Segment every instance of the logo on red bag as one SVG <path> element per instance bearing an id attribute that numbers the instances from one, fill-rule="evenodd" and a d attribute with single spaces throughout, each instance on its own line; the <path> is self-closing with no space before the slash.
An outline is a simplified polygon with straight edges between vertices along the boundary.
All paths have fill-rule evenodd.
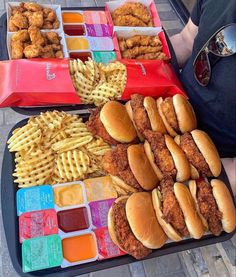
<path id="1" fill-rule="evenodd" d="M 51 66 L 49 63 L 46 63 L 46 76 L 47 80 L 50 80 L 48 81 L 55 79 L 56 78 L 56 74 L 54 73 L 52 73 L 50 72 Z"/>
<path id="2" fill-rule="evenodd" d="M 144 66 L 141 62 L 135 62 L 135 64 L 139 65 L 141 68 L 142 73 L 145 77 L 147 75 L 146 70 Z"/>

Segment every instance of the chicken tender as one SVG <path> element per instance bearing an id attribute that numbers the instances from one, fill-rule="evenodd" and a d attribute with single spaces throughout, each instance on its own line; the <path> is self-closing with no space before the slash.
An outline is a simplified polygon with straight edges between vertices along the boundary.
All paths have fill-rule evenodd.
<path id="1" fill-rule="evenodd" d="M 183 213 L 175 196 L 173 190 L 174 182 L 171 177 L 167 176 L 166 176 L 161 180 L 160 184 L 160 188 L 162 196 L 163 201 L 162 205 L 163 219 L 168 223 L 172 225 L 175 230 L 176 231 L 182 236 L 188 236 L 189 234 L 184 218 Z"/>
<path id="2" fill-rule="evenodd" d="M 41 45 L 41 46 L 45 45 L 45 40 L 40 31 L 36 26 L 31 26 L 28 30 L 31 42 L 36 45 Z"/>
<path id="3" fill-rule="evenodd" d="M 13 34 L 11 38 L 12 41 L 26 42 L 26 41 L 30 39 L 30 38 L 29 34 L 27 30 L 22 30 L 18 31 L 19 32 Z"/>
<path id="4" fill-rule="evenodd" d="M 60 44 L 60 39 L 59 35 L 55 32 L 47 32 L 46 34 L 46 38 L 47 38 L 50 44 Z"/>
<path id="5" fill-rule="evenodd" d="M 125 39 L 123 38 L 118 38 L 119 47 L 121 51 L 123 51 L 127 49 L 128 47 Z"/>
<path id="6" fill-rule="evenodd" d="M 170 152 L 166 145 L 164 135 L 158 132 L 155 132 L 150 130 L 146 130 L 145 132 L 144 130 L 144 135 L 151 147 L 154 156 L 155 162 L 158 167 L 161 171 L 163 175 L 168 175 L 175 179 L 176 177 L 177 172 L 175 166 L 174 161 Z"/>
<path id="7" fill-rule="evenodd" d="M 102 162 L 102 166 L 105 171 L 110 174 L 117 176 L 121 179 L 128 185 L 138 190 L 138 191 L 142 191 L 143 190 L 135 178 L 129 166 L 127 153 L 127 149 L 130 145 L 126 145 L 118 144 L 115 148 L 107 152 L 104 156 Z"/>
<path id="8" fill-rule="evenodd" d="M 23 51 L 26 58 L 35 58 L 40 56 L 41 52 L 41 47 L 37 45 L 29 45 L 25 47 L 24 51 Z"/>
<path id="9" fill-rule="evenodd" d="M 135 46 L 162 46 L 162 44 L 158 36 L 144 36 L 138 35 L 127 39 L 126 42 L 128 48 L 133 48 Z"/>
<path id="10" fill-rule="evenodd" d="M 11 41 L 11 53 L 12 59 L 22 59 L 24 54 L 23 52 L 24 48 L 23 46 L 23 42 L 19 41 Z"/>
<path id="11" fill-rule="evenodd" d="M 120 7 L 119 7 L 112 13 L 112 17 L 115 19 L 120 16 L 129 15 L 131 15 L 135 17 L 147 25 L 151 20 L 151 17 L 147 7 L 140 3 L 134 2 L 129 2 L 127 3 L 126 3 Z M 138 25 L 136 26 L 140 26 L 142 25 Z"/>
<path id="12" fill-rule="evenodd" d="M 136 56 L 136 59 L 153 60 L 166 60 L 166 55 L 164 53 L 160 53 L 160 52 L 158 53 L 148 53 Z"/>
<path id="13" fill-rule="evenodd" d="M 117 26 L 131 26 L 135 27 L 138 26 L 143 27 L 147 27 L 147 24 L 146 24 L 141 20 L 137 18 L 132 15 L 120 15 L 114 19 L 114 25 Z"/>
<path id="14" fill-rule="evenodd" d="M 129 254 L 136 258 L 137 259 L 141 259 L 145 257 L 152 252 L 152 250 L 147 248 L 138 240 L 137 240 L 132 231 L 130 227 L 129 223 L 127 219 L 125 207 L 126 205 L 127 199 L 122 199 L 124 200 L 121 200 L 117 203 L 114 202 L 112 205 L 114 228 L 119 245 Z"/>
<path id="15" fill-rule="evenodd" d="M 42 11 L 43 7 L 42 9 L 42 6 L 36 3 L 32 2 L 27 2 L 29 3 L 24 3 L 24 8 L 28 10 L 33 12 Z"/>
<path id="16" fill-rule="evenodd" d="M 26 17 L 21 13 L 17 11 L 14 15 L 10 17 L 10 21 L 17 27 L 20 29 L 27 29 L 29 26 L 27 17 Z"/>
<path id="17" fill-rule="evenodd" d="M 43 25 L 43 13 L 42 11 L 38 11 L 33 13 L 28 14 L 29 25 L 31 26 L 35 26 L 39 28 L 41 28 Z"/>
<path id="18" fill-rule="evenodd" d="M 136 94 L 132 95 L 131 96 L 130 105 L 131 105 L 133 113 L 133 119 L 135 123 L 135 125 L 138 131 L 142 136 L 144 132 L 146 130 L 151 130 L 151 124 L 147 113 L 145 109 L 143 104 L 144 98 L 144 96 Z"/>
<path id="19" fill-rule="evenodd" d="M 128 49 L 122 52 L 122 53 L 123 58 L 133 59 L 140 55 L 148 53 L 156 53 L 160 51 L 161 51 L 162 47 L 160 46 L 153 47 L 151 46 L 137 46 L 131 49 Z"/>

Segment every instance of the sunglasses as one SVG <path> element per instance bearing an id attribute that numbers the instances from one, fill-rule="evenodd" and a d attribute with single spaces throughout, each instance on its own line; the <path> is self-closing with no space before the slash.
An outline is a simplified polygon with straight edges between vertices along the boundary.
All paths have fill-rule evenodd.
<path id="1" fill-rule="evenodd" d="M 210 80 L 211 76 L 211 66 L 208 54 L 211 53 L 219 57 L 227 57 L 232 55 L 236 53 L 236 23 L 232 23 L 225 26 L 218 30 L 207 42 L 202 48 L 197 55 L 193 63 L 194 71 L 194 76 L 198 83 L 202 86 L 207 86 Z"/>

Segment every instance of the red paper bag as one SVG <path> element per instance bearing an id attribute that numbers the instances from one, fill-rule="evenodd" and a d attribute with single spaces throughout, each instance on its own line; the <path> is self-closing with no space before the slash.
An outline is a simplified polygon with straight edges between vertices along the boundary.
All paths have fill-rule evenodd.
<path id="1" fill-rule="evenodd" d="M 136 60 L 126 60 L 122 59 L 121 62 L 126 65 L 127 71 L 127 81 L 125 89 L 122 95 L 122 100 L 128 100 L 132 94 L 136 93 L 141 94 L 145 96 L 151 96 L 155 98 L 161 97 L 166 98 L 164 97 L 172 96 L 176 94 L 181 94 L 185 96 L 187 95 L 184 92 L 183 88 L 174 71 L 171 64 L 165 62 L 160 60 L 151 61 L 143 60 L 138 61 Z"/>
<path id="2" fill-rule="evenodd" d="M 77 94 L 73 86 L 69 72 L 69 68 L 68 59 L 38 59 L 26 60 L 23 59 L 19 60 L 6 61 L 0 62 L 0 107 L 15 106 L 37 106 L 44 105 L 67 104 L 75 104 L 80 103 L 80 98 Z"/>

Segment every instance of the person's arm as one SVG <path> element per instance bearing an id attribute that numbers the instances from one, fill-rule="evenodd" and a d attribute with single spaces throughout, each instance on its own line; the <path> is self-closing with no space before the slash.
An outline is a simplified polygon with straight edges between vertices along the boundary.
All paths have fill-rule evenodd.
<path id="1" fill-rule="evenodd" d="M 180 33 L 173 36 L 170 39 L 174 49 L 179 66 L 182 67 L 190 56 L 191 55 L 193 46 L 194 40 L 198 32 L 198 27 L 192 22 L 191 17 L 188 22 L 184 28 Z"/>

